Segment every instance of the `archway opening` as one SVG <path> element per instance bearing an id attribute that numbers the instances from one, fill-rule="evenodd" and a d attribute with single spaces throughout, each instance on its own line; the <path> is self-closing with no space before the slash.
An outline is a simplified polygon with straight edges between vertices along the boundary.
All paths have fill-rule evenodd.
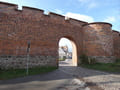
<path id="1" fill-rule="evenodd" d="M 77 49 L 76 45 L 74 41 L 70 39 L 65 37 L 66 38 L 61 38 L 59 42 L 59 47 L 58 51 L 59 55 L 59 66 L 63 65 L 68 66 L 77 66 L 77 61 L 78 63 L 77 58 Z"/>

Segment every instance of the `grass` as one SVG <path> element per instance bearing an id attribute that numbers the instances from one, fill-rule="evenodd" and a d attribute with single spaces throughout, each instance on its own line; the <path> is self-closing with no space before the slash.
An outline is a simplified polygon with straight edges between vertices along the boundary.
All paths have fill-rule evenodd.
<path id="1" fill-rule="evenodd" d="M 13 78 L 22 77 L 27 76 L 26 73 L 26 69 L 9 69 L 7 70 L 0 70 L 0 80 L 12 79 Z M 41 74 L 45 73 L 50 72 L 57 69 L 57 67 L 38 67 L 34 68 L 30 68 L 29 71 L 29 75 L 34 75 Z"/>
<path id="2" fill-rule="evenodd" d="M 112 72 L 116 73 L 120 73 L 120 63 L 98 63 L 94 64 L 81 64 L 81 66 L 86 68 L 98 70 L 103 71 Z"/>
<path id="3" fill-rule="evenodd" d="M 65 59 L 61 58 L 59 58 L 59 61 L 65 61 Z"/>
<path id="4" fill-rule="evenodd" d="M 66 56 L 61 57 L 63 58 L 59 58 L 59 61 L 65 61 L 66 60 Z"/>

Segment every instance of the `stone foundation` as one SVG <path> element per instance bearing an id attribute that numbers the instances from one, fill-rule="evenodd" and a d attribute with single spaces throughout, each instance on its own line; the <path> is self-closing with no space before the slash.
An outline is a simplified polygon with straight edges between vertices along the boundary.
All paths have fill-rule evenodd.
<path id="1" fill-rule="evenodd" d="M 102 63 L 111 63 L 115 62 L 115 59 L 117 59 L 113 56 L 88 56 L 91 58 L 95 58 L 96 61 Z"/>
<path id="2" fill-rule="evenodd" d="M 27 56 L 0 56 L 0 68 L 3 69 L 10 69 L 11 68 L 16 69 L 20 68 L 18 69 L 26 68 L 27 64 Z M 41 66 L 57 66 L 57 62 L 56 62 L 58 57 L 56 56 L 29 56 L 29 62 L 28 62 L 29 64 L 29 68 Z"/>

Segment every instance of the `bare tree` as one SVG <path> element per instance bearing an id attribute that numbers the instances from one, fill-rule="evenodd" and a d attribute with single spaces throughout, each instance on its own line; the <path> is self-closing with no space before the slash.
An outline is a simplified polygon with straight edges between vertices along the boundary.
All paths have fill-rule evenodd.
<path id="1" fill-rule="evenodd" d="M 61 48 L 65 53 L 67 57 L 68 54 L 68 46 L 67 45 L 65 46 L 61 46 Z"/>

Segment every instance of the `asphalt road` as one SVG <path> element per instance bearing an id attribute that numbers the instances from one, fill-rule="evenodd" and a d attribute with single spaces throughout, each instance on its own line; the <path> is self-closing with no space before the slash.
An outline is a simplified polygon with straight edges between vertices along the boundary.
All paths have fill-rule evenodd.
<path id="1" fill-rule="evenodd" d="M 24 77 L 15 79 L 8 80 L 2 81 L 0 81 L 0 90 L 57 90 L 57 88 L 59 88 L 64 85 L 68 83 L 69 82 L 73 79 L 73 77 L 67 74 L 62 72 L 63 71 L 57 70 L 46 74 L 38 75 Z"/>

